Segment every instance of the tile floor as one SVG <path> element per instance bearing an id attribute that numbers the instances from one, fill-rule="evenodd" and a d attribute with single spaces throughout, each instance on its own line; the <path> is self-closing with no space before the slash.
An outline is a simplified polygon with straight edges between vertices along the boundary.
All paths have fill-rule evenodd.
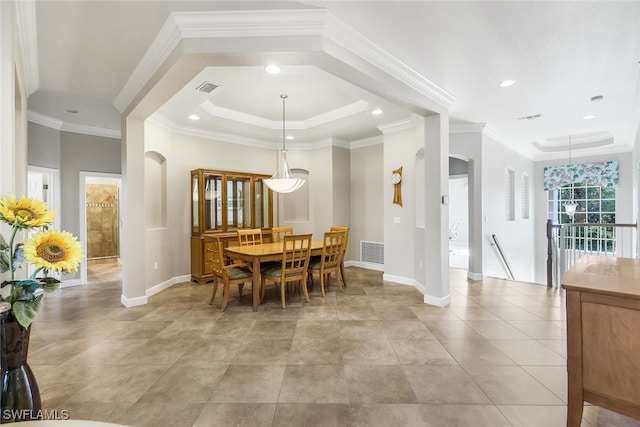
<path id="1" fill-rule="evenodd" d="M 184 282 L 150 298 L 149 305 L 127 309 L 120 305 L 120 281 L 110 281 L 60 290 L 45 297 L 42 310 L 33 326 L 29 362 L 39 382 L 45 410 L 67 410 L 71 418 L 113 422 L 131 426 L 168 427 L 203 426 L 475 426 L 564 426 L 566 413 L 565 316 L 563 292 L 529 284 L 493 279 L 469 282 L 464 271 L 451 269 L 452 304 L 447 309 L 423 305 L 421 295 L 414 288 L 383 282 L 381 272 L 347 268 L 348 287 L 342 293 L 332 286 L 324 300 L 315 286 L 309 305 L 293 295 L 285 311 L 281 309 L 275 289 L 271 287 L 257 314 L 251 311 L 250 288 L 240 300 L 234 288 L 227 312 L 220 313 L 221 294 L 211 306 L 207 305 L 210 287 Z M 585 408 L 583 426 L 640 426 L 640 422 L 591 406 Z"/>

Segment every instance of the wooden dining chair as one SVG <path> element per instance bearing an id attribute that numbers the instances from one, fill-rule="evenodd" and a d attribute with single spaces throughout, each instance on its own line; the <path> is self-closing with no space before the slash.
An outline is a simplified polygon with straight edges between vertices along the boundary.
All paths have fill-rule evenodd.
<path id="1" fill-rule="evenodd" d="M 285 227 L 273 227 L 272 230 L 272 242 L 281 242 L 283 239 L 285 235 L 289 235 L 293 234 L 293 227 L 291 226 L 287 226 Z"/>
<path id="2" fill-rule="evenodd" d="M 329 285 L 331 273 L 335 273 L 336 280 L 342 292 L 343 287 L 341 280 L 340 267 L 344 252 L 344 247 L 346 240 L 346 231 L 332 231 L 324 233 L 323 246 L 322 253 L 319 259 L 310 264 L 308 271 L 313 285 L 313 274 L 318 273 L 320 280 L 322 297 L 325 297 L 325 279 Z"/>
<path id="3" fill-rule="evenodd" d="M 261 229 L 241 229 L 237 230 L 238 244 L 240 246 L 250 246 L 263 243 L 262 234 Z"/>
<path id="4" fill-rule="evenodd" d="M 229 265 L 225 265 L 223 249 L 222 243 L 218 236 L 213 236 L 214 242 L 207 246 L 207 253 L 208 261 L 212 268 L 214 276 L 214 281 L 213 288 L 209 303 L 211 305 L 215 298 L 219 284 L 223 283 L 223 299 L 221 311 L 226 311 L 229 298 L 230 287 L 233 283 L 238 285 L 240 294 L 241 289 L 245 283 L 253 281 L 253 274 L 248 268 L 234 264 Z"/>
<path id="5" fill-rule="evenodd" d="M 346 287 L 345 273 L 344 260 L 348 247 L 349 227 L 347 226 L 332 226 L 329 231 L 342 231 L 346 232 L 345 237 L 343 248 L 343 253 L 342 258 L 340 262 L 340 274 L 342 278 L 342 284 Z"/>
<path id="6" fill-rule="evenodd" d="M 283 255 L 282 260 L 279 266 L 274 266 L 263 271 L 261 277 L 261 301 L 266 293 L 266 281 L 271 281 L 278 285 L 280 289 L 282 310 L 286 308 L 286 287 L 288 283 L 298 282 L 303 292 L 306 302 L 310 302 L 306 284 L 310 255 L 312 234 L 301 234 L 297 235 L 285 235 L 283 241 Z"/>

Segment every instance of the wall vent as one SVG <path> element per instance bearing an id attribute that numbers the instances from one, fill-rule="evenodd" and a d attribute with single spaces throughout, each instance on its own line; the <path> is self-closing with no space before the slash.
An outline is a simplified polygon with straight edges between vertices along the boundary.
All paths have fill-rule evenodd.
<path id="1" fill-rule="evenodd" d="M 210 93 L 218 87 L 219 86 L 206 81 L 205 81 L 199 85 L 196 89 L 197 90 L 208 94 Z"/>
<path id="2" fill-rule="evenodd" d="M 360 241 L 361 246 L 360 257 L 360 261 L 380 264 L 384 264 L 384 244 L 379 242 Z"/>

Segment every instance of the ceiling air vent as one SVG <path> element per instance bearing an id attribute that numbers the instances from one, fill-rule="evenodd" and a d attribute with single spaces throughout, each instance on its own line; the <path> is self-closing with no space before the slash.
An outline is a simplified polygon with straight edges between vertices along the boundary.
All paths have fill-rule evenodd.
<path id="1" fill-rule="evenodd" d="M 538 114 L 526 116 L 516 118 L 519 120 L 532 120 L 541 117 L 541 113 L 538 113 Z"/>
<path id="2" fill-rule="evenodd" d="M 205 81 L 199 85 L 196 89 L 197 90 L 205 93 L 208 94 L 210 93 L 218 87 L 219 86 L 206 81 Z"/>

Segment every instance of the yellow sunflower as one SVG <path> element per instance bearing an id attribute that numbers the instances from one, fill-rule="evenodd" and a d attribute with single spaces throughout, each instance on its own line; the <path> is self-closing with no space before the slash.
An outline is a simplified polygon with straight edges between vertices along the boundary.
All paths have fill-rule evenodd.
<path id="1" fill-rule="evenodd" d="M 45 202 L 35 199 L 22 196 L 19 201 L 14 194 L 0 197 L 0 219 L 10 224 L 15 225 L 20 228 L 27 228 L 43 226 L 52 222 L 55 217 L 55 211 L 49 210 Z"/>
<path id="2" fill-rule="evenodd" d="M 23 247 L 25 258 L 37 267 L 69 273 L 75 273 L 82 257 L 82 249 L 80 244 L 74 236 L 67 232 L 54 229 L 50 230 L 44 230 L 37 233 L 25 242 Z"/>

